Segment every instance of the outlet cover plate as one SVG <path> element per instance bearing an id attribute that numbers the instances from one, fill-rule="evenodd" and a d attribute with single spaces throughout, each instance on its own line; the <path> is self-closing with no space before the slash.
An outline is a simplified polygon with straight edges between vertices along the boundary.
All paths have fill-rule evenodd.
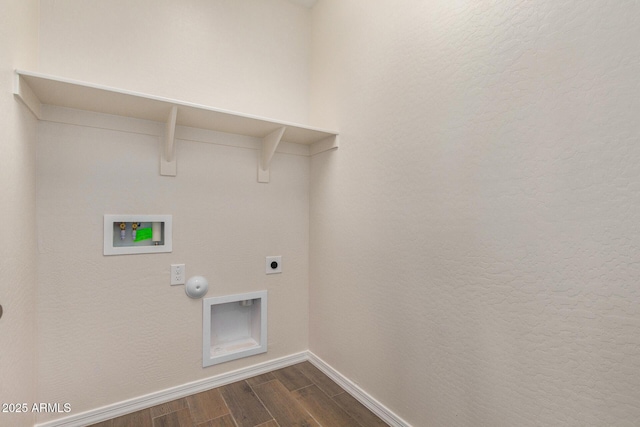
<path id="1" fill-rule="evenodd" d="M 171 267 L 171 282 L 170 282 L 172 286 L 177 285 L 181 285 L 185 284 L 185 264 L 172 264 Z"/>
<path id="2" fill-rule="evenodd" d="M 266 259 L 265 270 L 266 274 L 273 274 L 282 273 L 282 257 L 280 256 L 267 256 Z"/>

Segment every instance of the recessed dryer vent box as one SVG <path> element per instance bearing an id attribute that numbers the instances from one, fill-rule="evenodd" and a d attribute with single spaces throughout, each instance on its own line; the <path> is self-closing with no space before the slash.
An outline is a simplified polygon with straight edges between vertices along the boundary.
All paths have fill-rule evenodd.
<path id="1" fill-rule="evenodd" d="M 267 291 L 256 292 L 218 297 L 207 298 L 203 300 L 203 367 L 214 365 L 232 360 L 267 352 Z"/>
<path id="2" fill-rule="evenodd" d="M 104 255 L 116 255 L 131 254 L 172 252 L 172 215 L 104 215 Z"/>

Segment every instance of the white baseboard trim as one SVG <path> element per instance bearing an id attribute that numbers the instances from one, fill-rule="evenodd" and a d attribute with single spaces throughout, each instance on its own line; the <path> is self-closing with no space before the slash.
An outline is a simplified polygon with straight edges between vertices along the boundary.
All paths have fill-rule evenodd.
<path id="1" fill-rule="evenodd" d="M 348 393 L 388 424 L 393 427 L 411 427 L 411 425 L 405 421 L 375 399 L 354 383 L 310 351 L 308 351 L 308 360 L 330 378 L 344 389 Z"/>
<path id="2" fill-rule="evenodd" d="M 398 416 L 375 399 L 350 380 L 310 351 L 305 351 L 248 367 L 152 393 L 66 417 L 38 424 L 34 427 L 82 427 L 114 418 L 194 394 L 296 364 L 304 361 L 308 361 L 318 368 L 357 400 L 392 427 L 411 427 L 411 425 Z"/>
<path id="3" fill-rule="evenodd" d="M 82 427 L 110 419 L 197 393 L 279 369 L 308 360 L 308 352 L 305 351 L 226 373 L 203 379 L 116 403 L 77 414 L 35 425 L 35 427 Z"/>

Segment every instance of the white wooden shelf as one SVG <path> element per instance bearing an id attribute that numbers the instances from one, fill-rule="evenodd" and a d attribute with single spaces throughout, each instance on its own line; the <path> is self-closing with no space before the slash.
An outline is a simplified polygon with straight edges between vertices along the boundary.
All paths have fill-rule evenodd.
<path id="1" fill-rule="evenodd" d="M 185 126 L 261 138 L 263 142 L 262 153 L 258 162 L 258 182 L 269 182 L 269 167 L 274 153 L 280 141 L 308 145 L 312 155 L 338 147 L 338 133 L 334 131 L 240 113 L 182 101 L 79 81 L 22 70 L 16 70 L 14 94 L 25 103 L 37 118 L 41 119 L 41 105 L 51 105 L 161 122 L 166 123 L 165 141 L 160 157 L 161 175 L 176 176 L 176 166 L 174 136 L 176 126 Z"/>

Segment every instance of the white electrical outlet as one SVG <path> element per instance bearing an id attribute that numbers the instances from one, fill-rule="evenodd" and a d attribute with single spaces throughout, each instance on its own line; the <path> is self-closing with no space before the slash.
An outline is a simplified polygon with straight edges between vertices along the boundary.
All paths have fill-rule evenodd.
<path id="1" fill-rule="evenodd" d="M 281 256 L 267 256 L 266 259 L 266 274 L 271 274 L 282 273 L 282 261 Z"/>
<path id="2" fill-rule="evenodd" d="M 185 264 L 171 264 L 171 285 L 180 285 L 185 284 Z"/>

